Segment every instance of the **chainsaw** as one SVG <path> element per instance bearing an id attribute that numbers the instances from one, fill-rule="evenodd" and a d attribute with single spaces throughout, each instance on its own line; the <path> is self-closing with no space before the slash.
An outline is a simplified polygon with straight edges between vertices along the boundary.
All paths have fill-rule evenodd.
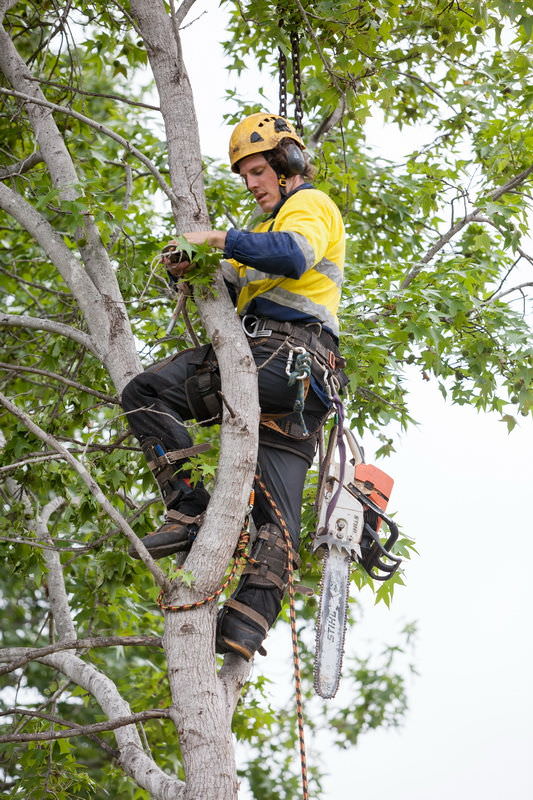
<path id="1" fill-rule="evenodd" d="M 314 684 L 317 694 L 324 698 L 333 698 L 337 691 L 341 673 L 346 629 L 351 562 L 356 559 L 373 579 L 383 581 L 391 578 L 401 563 L 401 559 L 391 553 L 391 548 L 398 539 L 398 527 L 385 513 L 394 480 L 380 469 L 364 462 L 364 452 L 349 429 L 343 429 L 340 435 L 333 429 L 322 472 L 317 500 L 318 524 L 313 543 L 313 551 L 322 555 L 323 561 L 319 608 L 316 626 L 316 644 L 314 670 Z M 349 446 L 349 456 L 335 463 L 331 457 L 335 439 L 342 440 L 343 435 Z M 378 533 L 384 522 L 390 533 L 384 544 Z M 346 455 L 344 443 L 338 453 Z"/>

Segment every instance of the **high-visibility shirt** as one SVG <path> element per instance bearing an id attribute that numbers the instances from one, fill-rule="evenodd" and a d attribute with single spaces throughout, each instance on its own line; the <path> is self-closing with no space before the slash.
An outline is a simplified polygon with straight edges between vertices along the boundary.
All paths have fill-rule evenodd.
<path id="1" fill-rule="evenodd" d="M 223 276 L 235 288 L 237 310 L 240 315 L 251 314 L 284 321 L 301 322 L 319 322 L 337 338 L 339 331 L 337 314 L 343 277 L 345 253 L 345 233 L 341 215 L 335 203 L 324 193 L 305 183 L 287 197 L 277 212 L 259 224 L 251 231 L 243 231 L 232 228 L 228 231 L 224 253 L 227 260 L 222 263 Z"/>

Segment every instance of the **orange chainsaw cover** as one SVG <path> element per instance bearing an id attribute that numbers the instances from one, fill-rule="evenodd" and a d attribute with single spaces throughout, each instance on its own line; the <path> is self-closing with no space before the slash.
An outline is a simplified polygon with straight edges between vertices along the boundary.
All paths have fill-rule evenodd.
<path id="1" fill-rule="evenodd" d="M 371 464 L 361 463 L 356 466 L 354 476 L 356 484 L 360 490 L 364 492 L 376 505 L 384 511 L 386 510 L 394 482 L 393 478 L 380 469 Z"/>

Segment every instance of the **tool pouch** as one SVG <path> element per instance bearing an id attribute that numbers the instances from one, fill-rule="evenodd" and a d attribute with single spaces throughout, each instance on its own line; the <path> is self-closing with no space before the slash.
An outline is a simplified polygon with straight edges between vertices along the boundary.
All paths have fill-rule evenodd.
<path id="1" fill-rule="evenodd" d="M 260 527 L 251 552 L 251 558 L 243 572 L 243 577 L 247 575 L 246 587 L 271 588 L 276 588 L 283 594 L 287 586 L 289 574 L 287 544 L 278 526 L 269 523 Z M 292 554 L 294 569 L 299 566 L 299 558 L 293 549 Z"/>

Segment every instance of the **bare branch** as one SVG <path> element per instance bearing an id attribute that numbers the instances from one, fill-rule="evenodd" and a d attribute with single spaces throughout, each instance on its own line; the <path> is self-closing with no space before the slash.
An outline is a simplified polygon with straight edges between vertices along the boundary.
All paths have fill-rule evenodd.
<path id="1" fill-rule="evenodd" d="M 509 294 L 517 291 L 521 291 L 527 287 L 533 287 L 533 282 L 532 281 L 528 282 L 525 282 L 500 292 L 481 302 L 481 305 L 486 305 L 495 302 L 505 296 Z"/>
<path id="2" fill-rule="evenodd" d="M 0 170 L 0 180 L 4 180 L 10 178 L 19 176 L 32 169 L 35 165 L 44 161 L 41 152 L 38 150 L 18 162 Z"/>
<path id="3" fill-rule="evenodd" d="M 65 584 L 63 570 L 59 554 L 57 551 L 46 549 L 43 554 L 48 572 L 46 579 L 46 585 L 50 608 L 57 632 L 61 640 L 77 638 Z M 65 497 L 56 497 L 46 504 L 37 519 L 35 525 L 35 531 L 37 538 L 50 544 L 54 543 L 48 531 L 48 523 L 51 515 L 67 502 Z"/>
<path id="4" fill-rule="evenodd" d="M 37 710 L 31 710 L 19 708 L 14 708 L 7 711 L 0 712 L 0 716 L 5 716 L 12 715 L 43 719 L 47 720 L 55 724 L 59 724 L 69 728 L 81 729 L 83 726 L 73 723 L 68 722 L 57 716 Z M 119 751 L 111 747 L 105 742 L 93 733 L 79 730 L 80 733 L 84 733 L 114 759 L 118 758 L 120 754 Z M 20 725 L 17 730 L 21 727 Z"/>
<path id="5" fill-rule="evenodd" d="M 127 717 L 118 718 L 108 722 L 96 723 L 82 726 L 54 717 L 21 709 L 10 711 L 0 712 L 0 717 L 12 713 L 23 714 L 50 719 L 57 724 L 72 726 L 68 730 L 62 731 L 50 730 L 46 732 L 27 734 L 10 734 L 0 737 L 0 743 L 38 741 L 49 741 L 81 735 L 85 735 L 114 730 L 149 719 L 168 718 L 170 713 L 166 709 L 154 710 L 149 710 L 132 714 Z"/>
<path id="6" fill-rule="evenodd" d="M 243 688 L 249 679 L 252 666 L 252 664 L 234 654 L 229 653 L 225 655 L 223 664 L 218 674 L 224 690 L 228 720 L 232 719 L 235 709 Z"/>
<path id="7" fill-rule="evenodd" d="M 10 472 L 23 466 L 30 464 L 40 463 L 51 460 L 59 460 L 64 457 L 58 453 L 46 453 L 42 455 L 29 457 L 15 462 L 11 464 L 0 467 L 0 474 Z M 13 539 L 9 539 L 10 542 Z"/>
<path id="8" fill-rule="evenodd" d="M 51 86 L 85 96 L 102 98 L 114 100 L 125 103 L 132 106 L 160 112 L 160 108 L 159 107 L 137 101 L 130 100 L 130 99 L 118 94 L 109 94 L 84 90 L 70 84 L 64 84 L 53 81 L 41 79 L 42 78 L 32 77 L 31 80 L 37 81 L 39 84 Z"/>
<path id="9" fill-rule="evenodd" d="M 100 487 L 82 464 L 51 435 L 47 433 L 32 421 L 28 415 L 9 400 L 4 394 L 0 392 L 0 403 L 15 416 L 22 421 L 29 430 L 40 439 L 63 456 L 80 476 L 89 489 L 91 493 L 107 514 L 127 537 L 138 553 L 145 566 L 149 569 L 158 585 L 165 589 L 169 587 L 167 579 L 142 542 L 136 535 L 122 515 L 117 511 L 104 494 Z"/>
<path id="10" fill-rule="evenodd" d="M 100 356 L 89 335 L 77 329 L 67 325 L 47 319 L 31 317 L 24 315 L 13 315 L 4 313 L 0 313 L 0 325 L 4 325 L 10 327 L 21 327 L 36 330 L 41 330 L 46 331 L 64 336 L 82 345 L 100 359 Z"/>
<path id="11" fill-rule="evenodd" d="M 197 0 L 183 0 L 183 1 L 177 10 L 174 14 L 174 19 L 177 26 L 179 27 L 184 20 L 190 10 L 193 6 Z"/>
<path id="12" fill-rule="evenodd" d="M 308 143 L 310 149 L 314 149 L 333 127 L 335 127 L 343 118 L 346 108 L 346 104 L 345 95 L 342 95 L 336 107 L 317 127 L 309 138 Z"/>
<path id="13" fill-rule="evenodd" d="M 136 646 L 163 647 L 160 637 L 138 636 L 115 636 L 113 637 L 94 637 L 64 641 L 43 648 L 7 648 L 0 651 L 0 661 L 4 661 L 8 658 L 14 658 L 14 654 L 23 650 L 23 654 L 0 669 L 0 675 L 6 674 L 22 667 L 34 660 L 38 660 L 47 655 L 66 650 L 83 650 L 102 647 L 123 646 Z"/>
<path id="14" fill-rule="evenodd" d="M 20 284 L 38 289 L 43 292 L 53 294 L 62 299 L 66 303 L 70 302 L 73 303 L 75 299 L 71 293 L 58 290 L 42 284 L 30 281 L 19 276 L 0 266 L 0 272 L 6 275 L 13 280 Z"/>
<path id="15" fill-rule="evenodd" d="M 42 375 L 48 378 L 62 382 L 66 385 L 115 405 L 118 405 L 118 398 L 110 396 L 79 383 L 71 380 L 57 373 L 42 369 L 33 367 L 27 367 L 17 364 L 9 364 L 4 362 L 0 362 L 0 369 L 18 372 L 27 372 Z"/>
<path id="16" fill-rule="evenodd" d="M 132 777 L 139 785 L 147 790 L 155 800 L 182 800 L 184 784 L 172 776 L 165 774 L 150 757 L 143 752 L 141 740 L 135 725 L 130 723 L 116 729 L 115 735 L 120 752 L 118 762 L 128 776 Z M 128 703 L 122 698 L 113 682 L 91 664 L 70 653 L 54 653 L 41 659 L 43 663 L 59 671 L 90 693 L 99 704 L 109 720 L 131 718 L 132 713 Z"/>
<path id="17" fill-rule="evenodd" d="M 159 171 L 152 161 L 126 139 L 108 127 L 74 110 L 64 106 L 14 90 L 0 87 L 0 93 L 10 96 L 16 97 L 26 102 L 35 104 L 72 117 L 114 140 L 120 144 L 129 152 L 145 165 L 157 182 L 159 186 L 174 205 L 177 201 L 176 196 Z"/>
<path id="18" fill-rule="evenodd" d="M 51 226 L 47 219 L 20 195 L 0 181 L 0 206 L 34 237 L 56 267 L 76 298 L 87 319 L 91 319 L 95 305 L 101 304 L 101 296 L 79 260 L 67 246 L 60 234 Z"/>

